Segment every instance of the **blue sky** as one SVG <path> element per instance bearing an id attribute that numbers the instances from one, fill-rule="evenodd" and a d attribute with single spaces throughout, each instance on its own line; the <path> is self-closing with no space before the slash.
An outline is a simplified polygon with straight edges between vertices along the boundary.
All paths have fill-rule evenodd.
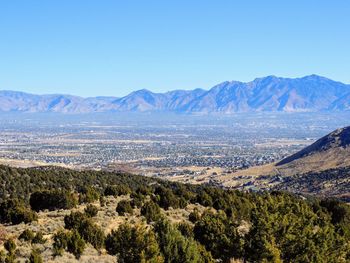
<path id="1" fill-rule="evenodd" d="M 249 81 L 255 78 L 270 75 L 289 77 L 298 77 L 315 73 L 350 84 L 350 1 L 342 0 L 239 1 L 201 0 L 154 1 L 62 0 L 43 1 L 35 0 L 28 1 L 4 0 L 0 2 L 0 89 L 18 90 L 35 93 L 66 93 L 85 96 L 107 95 L 122 96 L 134 90 L 146 88 L 156 92 L 180 89 L 208 88 L 222 81 L 229 80 Z"/>

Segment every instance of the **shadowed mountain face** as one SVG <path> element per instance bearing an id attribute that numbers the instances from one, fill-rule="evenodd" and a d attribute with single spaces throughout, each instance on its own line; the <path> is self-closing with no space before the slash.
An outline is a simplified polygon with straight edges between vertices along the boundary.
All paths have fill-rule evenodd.
<path id="1" fill-rule="evenodd" d="M 259 78 L 247 83 L 234 81 L 230 82 L 224 82 L 215 86 L 208 91 L 200 89 L 189 91 L 180 90 L 163 93 L 156 93 L 146 90 L 136 91 L 122 98 L 108 97 L 83 98 L 69 95 L 36 95 L 12 91 L 0 91 L 0 111 L 7 112 L 51 112 L 74 113 L 109 112 L 113 111 L 120 112 L 132 111 L 137 112 L 168 112 L 191 113 L 224 113 L 229 114 L 239 112 L 279 111 L 290 112 L 308 112 L 346 110 L 350 110 L 350 85 L 348 85 L 315 75 L 292 79 L 270 76 L 263 78 Z"/>

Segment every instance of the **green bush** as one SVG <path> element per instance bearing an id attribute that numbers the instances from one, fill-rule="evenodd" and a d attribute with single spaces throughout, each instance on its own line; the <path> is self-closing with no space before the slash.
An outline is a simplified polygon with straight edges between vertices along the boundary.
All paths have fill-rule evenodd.
<path id="1" fill-rule="evenodd" d="M 238 226 L 232 221 L 227 218 L 225 213 L 213 213 L 208 211 L 202 215 L 202 217 L 195 224 L 193 232 L 194 232 L 195 239 L 199 241 L 207 250 L 211 252 L 215 259 L 220 259 L 226 261 L 230 260 L 232 257 L 237 259 L 243 257 L 243 245 L 244 247 L 243 239 L 238 231 Z"/>
<path id="2" fill-rule="evenodd" d="M 160 244 L 160 248 L 163 255 L 164 255 L 165 261 L 170 263 L 185 262 L 201 263 L 210 262 L 214 262 L 213 258 L 211 257 L 210 253 L 206 252 L 204 248 L 192 238 L 188 238 L 182 235 L 180 231 L 178 230 L 166 220 L 163 219 L 158 221 L 155 225 L 155 231 L 157 234 L 158 244 Z"/>
<path id="3" fill-rule="evenodd" d="M 345 259 L 350 250 L 349 243 L 345 236 L 341 236 L 341 231 L 337 232 L 336 226 L 332 224 L 333 217 L 323 209 L 319 210 L 314 206 L 303 200 L 290 194 L 274 192 L 261 194 L 256 200 L 256 208 L 252 210 L 251 221 L 252 226 L 246 237 L 245 258 L 251 262 L 272 261 L 294 262 L 298 263 L 307 262 L 339 262 L 346 261 Z M 326 207 L 328 202 L 321 204 Z M 333 205 L 329 208 L 333 209 Z"/>
<path id="4" fill-rule="evenodd" d="M 177 229 L 181 232 L 182 235 L 189 238 L 193 238 L 194 236 L 193 231 L 193 227 L 194 229 L 193 225 L 190 224 L 186 222 L 181 222 L 176 225 Z"/>
<path id="5" fill-rule="evenodd" d="M 100 194 L 95 188 L 91 187 L 84 187 L 82 191 L 79 196 L 79 202 L 82 203 L 89 203 L 93 202 L 97 200 L 99 200 Z"/>
<path id="6" fill-rule="evenodd" d="M 123 224 L 119 226 L 118 230 L 114 231 L 114 230 L 107 236 L 105 244 L 108 253 L 112 255 L 117 255 L 118 262 L 123 263 L 148 262 L 159 262 L 159 263 L 163 262 L 163 257 L 162 257 L 154 234 L 152 230 L 148 230 L 143 226 L 131 226 L 127 224 Z"/>
<path id="7" fill-rule="evenodd" d="M 0 203 L 0 223 L 10 223 L 14 224 L 27 223 L 37 220 L 37 216 L 31 209 L 26 207 L 24 203 L 18 200 L 14 199 L 9 199 Z"/>
<path id="8" fill-rule="evenodd" d="M 73 254 L 77 259 L 79 259 L 84 250 L 86 245 L 84 240 L 76 229 L 71 230 L 73 231 L 68 231 L 68 232 L 61 230 L 56 233 L 53 238 L 54 244 L 53 242 L 53 246 L 54 256 L 61 256 L 64 250 L 68 251 L 68 252 Z"/>
<path id="9" fill-rule="evenodd" d="M 70 239 L 70 235 L 69 231 L 68 233 L 62 230 L 59 230 L 53 237 L 53 244 L 54 256 L 61 256 L 64 250 L 66 250 L 68 245 L 68 240 Z"/>
<path id="10" fill-rule="evenodd" d="M 16 260 L 15 254 L 10 254 L 8 253 L 5 258 L 4 261 L 6 263 L 15 263 L 15 258 Z"/>
<path id="11" fill-rule="evenodd" d="M 33 232 L 34 231 L 32 231 L 28 229 L 24 230 L 20 235 L 19 238 L 20 240 L 29 241 L 31 242 L 34 238 L 35 236 Z"/>
<path id="12" fill-rule="evenodd" d="M 132 215 L 133 213 L 133 209 L 130 203 L 130 201 L 124 200 L 123 200 L 119 202 L 116 208 L 116 213 L 117 211 L 120 216 L 124 216 L 126 213 Z"/>
<path id="13" fill-rule="evenodd" d="M 103 231 L 95 224 L 91 221 L 91 219 L 84 214 L 80 212 L 73 212 L 69 215 L 65 216 L 64 220 L 65 224 L 65 228 L 72 230 L 76 230 L 85 241 L 91 244 L 97 249 L 99 249 L 103 247 L 105 237 Z"/>
<path id="14" fill-rule="evenodd" d="M 211 196 L 207 193 L 205 191 L 201 191 L 197 196 L 197 202 L 202 205 L 208 207 L 209 207 L 213 206 L 213 202 Z"/>
<path id="15" fill-rule="evenodd" d="M 98 213 L 98 208 L 95 206 L 91 204 L 89 204 L 84 210 L 86 215 L 89 217 L 95 217 Z"/>
<path id="16" fill-rule="evenodd" d="M 78 211 L 76 212 L 72 212 L 64 217 L 65 228 L 68 229 L 79 229 L 86 220 L 90 220 L 89 219 L 84 213 Z"/>
<path id="17" fill-rule="evenodd" d="M 33 249 L 30 255 L 29 262 L 30 263 L 42 263 L 43 261 L 39 250 L 35 249 Z"/>
<path id="18" fill-rule="evenodd" d="M 158 205 L 152 201 L 148 201 L 142 206 L 141 211 L 141 215 L 145 217 L 148 223 L 156 221 L 161 217 L 161 214 L 160 209 Z"/>
<path id="19" fill-rule="evenodd" d="M 14 240 L 13 239 L 10 239 L 6 240 L 4 244 L 4 248 L 7 250 L 9 254 L 14 254 L 14 253 L 16 249 L 16 244 Z"/>
<path id="20" fill-rule="evenodd" d="M 67 251 L 71 253 L 78 259 L 80 258 L 85 248 L 85 242 L 84 240 L 76 230 L 73 230 L 71 233 L 67 242 Z"/>
<path id="21" fill-rule="evenodd" d="M 132 199 L 131 203 L 132 207 L 136 207 L 138 208 L 142 207 L 143 203 L 144 203 L 145 197 L 144 195 L 138 192 L 132 192 L 130 196 Z"/>
<path id="22" fill-rule="evenodd" d="M 32 240 L 32 243 L 35 244 L 43 244 L 47 241 L 46 240 L 45 238 L 44 240 L 43 233 L 39 231 L 40 232 L 37 232 L 35 236 Z"/>
<path id="23" fill-rule="evenodd" d="M 199 213 L 198 209 L 196 207 L 189 215 L 189 221 L 193 223 L 196 223 L 199 219 L 200 221 L 201 215 Z"/>
<path id="24" fill-rule="evenodd" d="M 0 250 L 0 263 L 6 263 L 5 259 L 6 261 L 6 253 L 2 250 Z"/>
<path id="25" fill-rule="evenodd" d="M 102 207 L 104 207 L 106 205 L 106 201 L 104 196 L 102 194 L 99 199 L 100 205 Z"/>
<path id="26" fill-rule="evenodd" d="M 45 190 L 43 191 L 34 192 L 30 197 L 30 204 L 33 210 L 38 211 L 47 209 L 51 211 L 53 210 L 62 209 L 70 209 L 76 206 L 77 202 L 77 200 L 75 196 L 71 193 L 66 191 L 60 191 L 56 190 L 50 191 Z"/>
<path id="27" fill-rule="evenodd" d="M 155 197 L 157 197 L 153 200 L 158 203 L 158 205 L 164 209 L 169 209 L 167 208 L 171 207 L 175 209 L 180 207 L 180 201 L 176 196 L 171 189 L 166 188 L 162 186 L 158 186 L 155 190 Z"/>
<path id="28" fill-rule="evenodd" d="M 137 188 L 135 192 L 138 194 L 145 196 L 153 194 L 152 193 L 152 189 L 150 187 L 146 186 L 141 186 Z"/>

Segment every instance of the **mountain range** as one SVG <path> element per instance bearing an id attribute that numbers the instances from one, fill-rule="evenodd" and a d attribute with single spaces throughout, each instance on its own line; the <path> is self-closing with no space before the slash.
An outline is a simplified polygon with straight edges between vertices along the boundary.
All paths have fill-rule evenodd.
<path id="1" fill-rule="evenodd" d="M 72 113 L 117 112 L 162 112 L 193 113 L 219 113 L 230 114 L 238 112 L 267 112 L 271 111 L 292 112 L 344 111 L 350 109 L 350 85 L 339 82 L 323 77 L 315 75 L 311 75 L 300 78 L 284 78 L 273 76 L 258 78 L 250 82 L 228 81 L 219 84 L 208 90 L 201 89 L 189 90 L 177 90 L 164 93 L 155 93 L 144 89 L 133 92 L 124 97 L 93 97 L 85 98 L 76 96 L 59 94 L 45 95 L 37 95 L 14 91 L 0 91 L 0 112 L 49 112 Z"/>

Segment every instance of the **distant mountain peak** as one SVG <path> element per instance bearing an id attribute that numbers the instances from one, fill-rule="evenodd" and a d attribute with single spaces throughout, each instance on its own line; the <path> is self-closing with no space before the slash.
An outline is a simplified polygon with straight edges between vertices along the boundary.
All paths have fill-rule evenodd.
<path id="1" fill-rule="evenodd" d="M 223 82 L 206 91 L 202 89 L 169 91 L 164 93 L 156 93 L 146 89 L 137 90 L 122 98 L 108 97 L 83 98 L 75 96 L 58 94 L 54 95 L 38 95 L 13 91 L 0 91 L 0 112 L 47 112 L 80 113 L 118 111 L 178 112 L 185 113 L 214 113 L 231 114 L 239 112 L 273 112 L 277 111 L 296 112 L 341 111 L 350 110 L 350 85 L 335 81 L 314 74 L 300 78 L 283 78 L 272 75 L 256 79 L 250 82 L 228 81 Z"/>

